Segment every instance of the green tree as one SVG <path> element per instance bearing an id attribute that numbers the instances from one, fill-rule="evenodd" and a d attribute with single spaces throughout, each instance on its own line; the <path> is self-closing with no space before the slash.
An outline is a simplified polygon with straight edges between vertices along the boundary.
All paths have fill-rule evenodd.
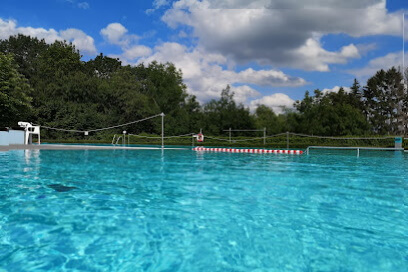
<path id="1" fill-rule="evenodd" d="M 406 118 L 407 111 L 406 102 L 406 92 L 404 92 L 403 77 L 401 73 L 394 66 L 387 71 L 381 70 L 368 80 L 367 84 L 364 88 L 363 93 L 365 105 L 365 112 L 370 123 L 375 133 L 382 134 L 396 134 L 405 133 L 405 128 L 407 127 Z"/>
<path id="2" fill-rule="evenodd" d="M 299 113 L 299 130 L 304 133 L 320 135 L 329 135 L 333 136 L 342 135 L 360 135 L 365 133 L 369 127 L 364 115 L 361 110 L 350 102 L 350 95 L 346 93 L 344 89 L 340 88 L 339 92 L 324 93 L 319 90 L 315 90 L 314 96 L 310 96 L 308 92 L 306 92 L 305 97 L 302 101 L 297 101 L 295 106 Z"/>
<path id="3" fill-rule="evenodd" d="M 237 105 L 234 99 L 234 94 L 231 90 L 229 85 L 224 89 L 222 90 L 220 100 L 212 100 L 206 104 L 205 103 L 204 110 L 205 117 L 204 126 L 205 130 L 211 133 L 214 133 L 218 135 L 226 133 L 222 131 L 230 128 L 235 129 L 255 129 L 255 124 L 253 116 L 250 113 L 248 108 L 241 104 Z"/>
<path id="4" fill-rule="evenodd" d="M 14 57 L 14 59 L 18 66 L 18 71 L 22 74 L 29 80 L 37 71 L 37 59 L 43 52 L 47 50 L 48 46 L 45 42 L 44 39 L 40 40 L 38 38 L 17 34 L 19 35 L 9 37 L 7 40 L 0 40 L 0 51 L 6 54 L 11 53 Z"/>
<path id="5" fill-rule="evenodd" d="M 179 70 L 171 63 L 160 64 L 154 61 L 148 65 L 141 64 L 133 68 L 135 72 L 136 79 L 142 84 L 142 92 L 154 99 L 155 104 L 159 107 L 161 111 L 168 115 L 179 109 L 187 96 L 186 90 L 186 86 L 183 82 L 181 70 Z"/>
<path id="6" fill-rule="evenodd" d="M 259 105 L 256 110 L 255 113 L 255 121 L 257 129 L 267 128 L 266 129 L 268 134 L 275 134 L 279 133 L 283 131 L 283 127 L 282 118 L 280 118 L 276 115 L 272 109 L 264 105 Z"/>
<path id="7" fill-rule="evenodd" d="M 0 126 L 16 126 L 18 121 L 25 121 L 31 114 L 32 109 L 30 104 L 31 100 L 30 94 L 31 90 L 30 86 L 24 76 L 18 72 L 18 66 L 14 61 L 12 55 L 0 53 Z"/>
<path id="8" fill-rule="evenodd" d="M 105 56 L 101 53 L 96 58 L 85 63 L 85 67 L 90 74 L 95 76 L 99 78 L 110 78 L 112 75 L 114 73 L 122 67 L 121 61 L 119 61 L 119 59 L 112 58 Z"/>

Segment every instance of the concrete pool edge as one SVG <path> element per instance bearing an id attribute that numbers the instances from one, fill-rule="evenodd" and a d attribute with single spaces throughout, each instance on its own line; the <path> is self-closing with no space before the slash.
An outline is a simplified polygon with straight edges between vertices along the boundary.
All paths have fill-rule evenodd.
<path id="1" fill-rule="evenodd" d="M 161 149 L 170 150 L 188 150 L 188 148 L 177 148 L 145 147 L 137 147 L 115 146 L 105 146 L 83 145 L 67 145 L 49 144 L 44 145 L 18 145 L 0 146 L 0 151 L 19 150 L 163 150 Z"/>

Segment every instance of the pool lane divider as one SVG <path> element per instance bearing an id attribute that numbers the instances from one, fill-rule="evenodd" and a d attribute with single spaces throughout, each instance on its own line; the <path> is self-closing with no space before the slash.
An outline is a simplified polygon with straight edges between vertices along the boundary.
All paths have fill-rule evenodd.
<path id="1" fill-rule="evenodd" d="M 195 151 L 202 151 L 217 152 L 238 153 L 244 153 L 265 154 L 271 154 L 269 153 L 278 154 L 290 154 L 299 155 L 303 154 L 303 150 L 277 150 L 257 149 L 244 149 L 224 148 L 210 148 L 200 147 L 196 147 L 192 149 Z"/>

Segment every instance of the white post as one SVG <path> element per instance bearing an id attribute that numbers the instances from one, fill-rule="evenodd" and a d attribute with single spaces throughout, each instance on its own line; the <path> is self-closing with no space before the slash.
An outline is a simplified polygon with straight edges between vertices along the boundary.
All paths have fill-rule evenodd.
<path id="1" fill-rule="evenodd" d="M 231 128 L 229 128 L 229 141 L 231 144 Z"/>
<path id="2" fill-rule="evenodd" d="M 162 150 L 164 147 L 164 118 L 165 114 L 163 113 L 161 113 L 162 119 L 162 132 L 161 136 L 162 146 Z"/>

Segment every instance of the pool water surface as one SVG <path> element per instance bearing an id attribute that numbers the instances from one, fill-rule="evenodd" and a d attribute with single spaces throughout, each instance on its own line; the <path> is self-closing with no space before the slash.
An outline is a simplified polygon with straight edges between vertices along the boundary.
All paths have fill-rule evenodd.
<path id="1" fill-rule="evenodd" d="M 383 152 L 363 151 L 358 159 L 353 151 L 326 152 L 312 151 L 310 155 L 200 153 L 189 150 L 17 150 L 0 153 L 0 271 L 276 271 L 407 271 L 408 261 L 408 155 L 401 152 Z"/>

